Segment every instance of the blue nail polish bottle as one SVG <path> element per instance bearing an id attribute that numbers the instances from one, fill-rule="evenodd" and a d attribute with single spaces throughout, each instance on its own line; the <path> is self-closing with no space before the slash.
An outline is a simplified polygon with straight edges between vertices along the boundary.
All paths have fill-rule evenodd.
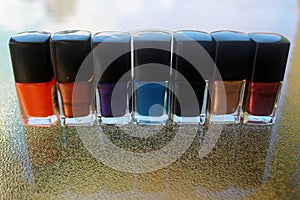
<path id="1" fill-rule="evenodd" d="M 132 84 L 131 69 L 131 37 L 129 33 L 121 32 L 99 32 L 94 35 L 92 41 L 94 66 L 95 76 L 97 83 L 96 95 L 97 99 L 97 115 L 99 124 L 120 125 L 128 124 L 131 120 L 131 112 L 129 100 L 131 93 Z"/>
<path id="2" fill-rule="evenodd" d="M 208 81 L 212 74 L 214 65 L 213 56 L 213 50 L 214 52 L 212 37 L 207 33 L 198 31 L 187 30 L 183 31 L 178 31 L 174 33 L 173 38 L 174 43 L 173 48 L 173 59 L 172 66 L 174 70 L 172 74 L 173 91 L 172 112 L 171 117 L 173 122 L 177 123 L 192 124 L 204 124 L 206 118 L 208 94 Z"/>
<path id="3" fill-rule="evenodd" d="M 134 51 L 134 106 L 133 119 L 137 124 L 154 125 L 164 125 L 169 117 L 169 90 L 170 78 L 171 40 L 171 36 L 169 33 L 156 31 L 144 31 L 136 33 L 133 37 Z"/>

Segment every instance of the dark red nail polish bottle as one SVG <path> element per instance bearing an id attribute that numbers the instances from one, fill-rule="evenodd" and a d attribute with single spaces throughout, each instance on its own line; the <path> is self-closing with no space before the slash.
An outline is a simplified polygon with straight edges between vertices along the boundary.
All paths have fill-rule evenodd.
<path id="1" fill-rule="evenodd" d="M 290 43 L 286 38 L 281 35 L 272 33 L 250 33 L 249 36 L 251 40 L 251 56 L 247 81 L 246 92 L 243 108 L 243 122 L 247 124 L 260 124 L 264 125 L 273 124 L 275 120 L 275 113 L 280 93 L 286 67 L 287 59 L 289 51 Z"/>

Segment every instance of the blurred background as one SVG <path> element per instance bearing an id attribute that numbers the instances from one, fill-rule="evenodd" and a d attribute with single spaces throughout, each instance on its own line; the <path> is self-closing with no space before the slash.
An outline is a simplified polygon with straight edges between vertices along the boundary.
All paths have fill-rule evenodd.
<path id="1" fill-rule="evenodd" d="M 297 0 L 253 0 L 249 1 L 229 0 L 187 0 L 183 1 L 179 0 L 113 0 L 109 1 L 97 0 L 0 0 L 0 50 L 1 72 L 10 75 L 2 78 L 11 80 L 12 76 L 8 51 L 8 40 L 11 35 L 18 32 L 32 30 L 44 30 L 54 32 L 67 29 L 80 29 L 92 31 L 94 33 L 101 31 L 114 30 L 130 31 L 132 30 L 152 28 L 172 30 L 187 29 L 193 29 L 207 31 L 212 31 L 224 29 L 230 29 L 248 32 L 264 31 L 269 32 L 277 32 L 286 36 L 289 40 L 294 41 L 296 33 L 299 14 L 297 7 Z"/>
<path id="2" fill-rule="evenodd" d="M 299 0 L 183 0 L 65 0 L 0 0 L 0 195 L 0 199 L 22 199 L 26 193 L 28 198 L 45 199 L 92 199 L 107 198 L 118 199 L 122 198 L 167 199 L 182 199 L 186 197 L 193 199 L 239 199 L 249 197 L 255 199 L 300 199 L 300 193 L 300 125 L 300 86 L 299 82 L 300 72 L 300 45 Z M 49 129 L 38 129 L 23 127 L 20 117 L 9 53 L 8 42 L 13 33 L 32 30 L 44 30 L 52 32 L 69 29 L 89 30 L 93 33 L 111 30 L 129 31 L 149 28 L 173 30 L 192 29 L 211 32 L 216 30 L 229 29 L 247 32 L 277 32 L 287 37 L 291 42 L 291 48 L 280 105 L 277 124 L 273 127 L 251 128 L 242 125 L 225 129 L 214 150 L 205 159 L 198 159 L 197 154 L 200 143 L 196 140 L 183 157 L 165 169 L 147 174 L 132 174 L 115 171 L 98 162 L 82 145 L 75 130 L 70 128 L 65 134 L 59 126 Z"/>
<path id="3" fill-rule="evenodd" d="M 249 1 L 229 0 L 225 1 L 221 0 L 188 0 L 184 1 L 176 0 L 129 0 L 125 1 L 119 0 L 106 1 L 102 0 L 13 0 L 8 1 L 1 0 L 0 5 L 1 11 L 0 26 L 8 31 L 20 31 L 34 29 L 40 29 L 52 31 L 56 31 L 64 29 L 84 29 L 93 31 L 112 30 L 128 30 L 150 28 L 158 28 L 174 30 L 179 29 L 198 29 L 207 31 L 211 31 L 217 29 L 235 29 L 243 31 L 279 31 L 283 34 L 292 37 L 296 27 L 296 23 L 298 17 L 297 4 L 297 0 L 255 0 Z"/>

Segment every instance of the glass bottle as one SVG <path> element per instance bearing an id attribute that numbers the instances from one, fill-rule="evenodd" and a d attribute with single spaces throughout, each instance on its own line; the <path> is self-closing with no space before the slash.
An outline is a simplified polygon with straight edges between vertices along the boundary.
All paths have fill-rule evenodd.
<path id="1" fill-rule="evenodd" d="M 55 89 L 55 81 L 53 77 L 53 71 L 51 63 L 49 44 L 51 34 L 47 32 L 29 31 L 31 32 L 25 32 L 19 33 L 11 37 L 9 44 L 16 88 L 20 107 L 21 114 L 24 125 L 29 126 L 42 126 L 49 127 L 55 125 L 58 119 L 57 101 Z"/>
<path id="2" fill-rule="evenodd" d="M 95 77 L 97 77 L 97 94 L 98 94 L 97 111 L 98 120 L 100 124 L 128 124 L 131 120 L 131 113 L 129 101 L 131 94 L 132 83 L 131 76 L 131 38 L 130 34 L 122 32 L 102 32 L 94 34 L 93 38 L 93 53 Z"/>
<path id="3" fill-rule="evenodd" d="M 173 60 L 172 64 L 174 70 L 172 74 L 173 84 L 173 89 L 172 120 L 176 123 L 204 124 L 206 118 L 208 93 L 208 82 L 209 78 L 212 74 L 214 64 L 213 61 L 213 43 L 210 34 L 204 32 L 194 31 L 178 31 L 174 33 L 173 40 L 174 41 L 173 48 Z"/>
<path id="4" fill-rule="evenodd" d="M 170 75 L 171 45 L 171 36 L 169 33 L 157 31 L 143 31 L 134 34 L 133 38 L 134 60 L 134 97 L 133 95 L 134 105 L 133 120 L 138 124 L 154 124 L 161 125 L 166 124 L 166 122 L 169 118 L 169 93 Z"/>
<path id="5" fill-rule="evenodd" d="M 93 65 L 91 59 L 88 55 L 91 51 L 91 33 L 87 31 L 71 30 L 57 32 L 52 35 L 50 44 L 51 48 L 51 55 L 54 69 L 54 73 L 57 84 L 58 98 L 60 107 L 61 117 L 60 117 L 62 125 L 69 126 L 76 126 L 89 125 L 93 124 L 96 118 L 95 109 L 95 95 L 93 77 Z"/>
<path id="6" fill-rule="evenodd" d="M 215 57 L 215 66 L 212 80 L 210 83 L 210 91 L 209 114 L 209 121 L 212 123 L 239 123 L 242 112 L 242 104 L 248 67 L 249 62 L 250 44 L 250 40 L 248 36 L 242 32 L 230 31 L 218 31 L 210 33 L 214 41 L 216 50 Z"/>
<path id="7" fill-rule="evenodd" d="M 248 74 L 245 99 L 243 107 L 243 122 L 247 124 L 259 124 L 264 125 L 273 124 L 275 121 L 275 113 L 280 94 L 282 84 L 286 67 L 290 44 L 287 38 L 281 35 L 273 33 L 250 33 L 249 36 L 251 40 L 251 67 Z"/>

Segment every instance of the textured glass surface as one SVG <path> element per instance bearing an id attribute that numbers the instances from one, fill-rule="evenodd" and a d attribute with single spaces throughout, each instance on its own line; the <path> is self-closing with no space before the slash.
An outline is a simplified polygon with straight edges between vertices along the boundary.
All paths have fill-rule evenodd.
<path id="1" fill-rule="evenodd" d="M 299 7 L 296 0 L 288 1 L 284 0 L 246 1 L 228 0 L 180 1 L 176 0 L 130 1 L 94 1 L 73 0 L 35 1 L 14 0 L 0 2 L 0 125 L 0 199 L 203 199 L 300 199 L 300 82 L 300 37 L 298 15 Z M 282 86 L 282 96 L 278 106 L 275 126 L 225 125 L 217 142 L 205 157 L 199 157 L 198 150 L 207 142 L 213 140 L 207 132 L 208 125 L 203 126 L 203 131 L 199 131 L 187 151 L 173 163 L 162 169 L 145 173 L 134 173 L 118 171 L 99 161 L 83 146 L 88 142 L 81 139 L 75 127 L 62 127 L 58 125 L 51 128 L 23 127 L 18 103 L 9 55 L 8 45 L 9 37 L 14 33 L 27 30 L 48 30 L 53 32 L 69 28 L 88 30 L 95 32 L 106 30 L 129 30 L 153 27 L 173 30 L 184 29 L 193 29 L 211 31 L 219 29 L 233 29 L 247 32 L 256 31 L 267 31 L 278 32 L 286 36 L 292 42 L 292 47 L 286 76 Z M 164 129 L 160 132 L 146 138 L 135 137 L 122 133 L 118 127 L 106 127 L 102 131 L 114 144 L 128 152 L 142 153 L 155 151 L 162 148 L 173 140 L 175 133 L 170 129 Z M 142 135 L 148 130 L 141 126 L 134 133 Z M 91 138 L 93 142 L 103 146 L 103 140 Z M 116 161 L 126 164 L 125 157 L 119 157 Z M 149 164 L 160 163 L 161 160 L 152 160 Z M 191 132 L 187 131 L 183 133 L 190 136 Z M 93 149 L 99 150 L 98 146 Z"/>

